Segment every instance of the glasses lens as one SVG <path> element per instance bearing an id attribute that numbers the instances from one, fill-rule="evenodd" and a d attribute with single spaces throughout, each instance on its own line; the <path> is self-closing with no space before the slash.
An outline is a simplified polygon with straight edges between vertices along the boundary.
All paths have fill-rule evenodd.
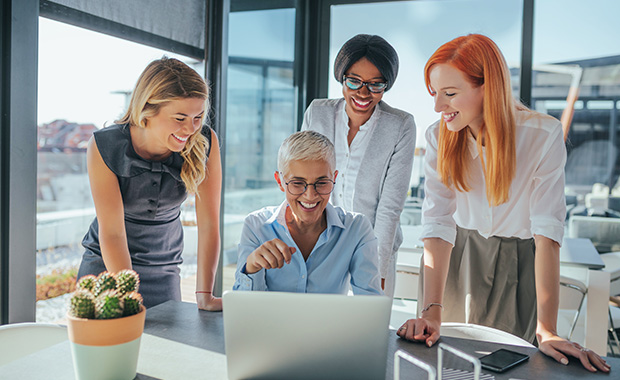
<path id="1" fill-rule="evenodd" d="M 357 90 L 361 88 L 363 84 L 362 81 L 353 78 L 347 77 L 345 77 L 345 83 L 347 86 L 349 88 L 353 90 Z"/>
<path id="2" fill-rule="evenodd" d="M 315 183 L 315 188 L 317 192 L 318 193 L 324 195 L 329 194 L 333 191 L 334 183 L 330 181 L 320 181 Z"/>
<path id="3" fill-rule="evenodd" d="M 302 181 L 290 181 L 292 182 L 288 182 L 287 187 L 288 190 L 291 194 L 296 195 L 300 195 L 304 193 L 306 189 L 306 183 Z"/>
<path id="4" fill-rule="evenodd" d="M 371 92 L 375 93 L 379 93 L 385 90 L 387 83 L 383 82 L 378 82 L 374 83 L 369 83 L 367 86 L 368 90 Z"/>

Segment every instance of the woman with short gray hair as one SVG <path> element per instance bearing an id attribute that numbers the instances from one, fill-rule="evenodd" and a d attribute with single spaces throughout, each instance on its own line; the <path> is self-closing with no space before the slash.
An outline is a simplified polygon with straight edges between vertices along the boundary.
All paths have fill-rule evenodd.
<path id="1" fill-rule="evenodd" d="M 287 172 L 289 163 L 296 160 L 300 161 L 323 160 L 328 163 L 332 172 L 335 170 L 336 163 L 334 147 L 327 137 L 315 131 L 307 131 L 303 133 L 294 133 L 284 140 L 278 152 L 278 170 L 281 172 Z"/>
<path id="2" fill-rule="evenodd" d="M 370 222 L 364 215 L 345 211 L 328 203 L 338 172 L 335 168 L 335 156 L 334 147 L 327 137 L 315 131 L 302 131 L 289 136 L 281 145 L 278 156 L 278 170 L 273 174 L 281 191 L 285 193 L 285 200 L 280 206 L 266 207 L 252 213 L 246 218 L 240 239 L 234 290 L 279 291 L 309 293 L 335 293 L 346 294 L 350 286 L 354 294 L 382 294 L 377 263 L 377 243 Z"/>
<path id="3" fill-rule="evenodd" d="M 334 64 L 334 78 L 343 85 L 343 99 L 315 99 L 305 112 L 302 130 L 315 130 L 325 135 L 334 143 L 336 154 L 336 167 L 340 172 L 340 181 L 336 185 L 331 197 L 331 203 L 347 210 L 365 214 L 373 224 L 379 247 L 379 265 L 384 291 L 389 296 L 393 296 L 396 264 L 396 254 L 403 240 L 399 222 L 409 187 L 415 146 L 416 131 L 413 115 L 391 107 L 382 100 L 383 94 L 394 86 L 398 72 L 399 60 L 395 49 L 382 37 L 375 35 L 359 34 L 350 39 L 341 47 Z"/>

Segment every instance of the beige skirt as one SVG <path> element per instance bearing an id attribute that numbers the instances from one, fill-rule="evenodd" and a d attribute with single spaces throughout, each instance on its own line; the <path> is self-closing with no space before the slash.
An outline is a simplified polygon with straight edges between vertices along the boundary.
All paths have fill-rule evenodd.
<path id="1" fill-rule="evenodd" d="M 535 248 L 534 239 L 527 239 L 496 237 L 484 238 L 476 231 L 457 227 L 457 235 L 455 245 L 452 251 L 443 301 L 442 322 L 461 322 L 477 324 L 496 328 L 518 336 L 530 342 L 534 342 L 537 318 L 534 261 Z M 424 265 L 422 257 L 420 268 L 420 281 L 418 301 L 418 316 L 423 306 L 423 287 Z"/>

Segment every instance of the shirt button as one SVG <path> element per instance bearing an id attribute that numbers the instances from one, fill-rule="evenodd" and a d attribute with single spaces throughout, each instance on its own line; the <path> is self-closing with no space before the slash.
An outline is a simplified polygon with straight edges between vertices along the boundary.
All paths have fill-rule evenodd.
<path id="1" fill-rule="evenodd" d="M 302 275 L 302 279 L 305 279 L 305 275 Z"/>
<path id="2" fill-rule="evenodd" d="M 156 202 L 152 199 L 150 199 L 149 202 L 150 204 L 154 204 Z"/>
<path id="3" fill-rule="evenodd" d="M 349 157 L 349 154 L 347 153 L 344 155 L 347 157 Z"/>
<path id="4" fill-rule="evenodd" d="M 339 194 L 339 197 L 342 198 L 342 194 Z"/>
<path id="5" fill-rule="evenodd" d="M 152 186 L 155 187 L 159 184 L 156 182 L 152 182 Z"/>

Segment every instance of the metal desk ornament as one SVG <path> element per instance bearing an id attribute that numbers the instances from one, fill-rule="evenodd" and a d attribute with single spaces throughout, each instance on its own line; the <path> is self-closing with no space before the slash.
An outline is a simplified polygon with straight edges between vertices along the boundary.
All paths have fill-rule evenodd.
<path id="1" fill-rule="evenodd" d="M 396 351 L 394 357 L 394 380 L 400 380 L 400 360 L 401 358 L 426 371 L 428 375 L 427 380 L 441 380 L 445 378 L 452 380 L 495 380 L 494 376 L 486 374 L 481 374 L 481 364 L 479 359 L 443 343 L 439 343 L 439 347 L 438 360 L 437 364 L 438 370 L 434 367 L 401 350 Z M 474 368 L 474 372 L 447 368 L 443 368 L 444 356 L 446 350 L 457 357 L 467 361 L 472 364 Z"/>

